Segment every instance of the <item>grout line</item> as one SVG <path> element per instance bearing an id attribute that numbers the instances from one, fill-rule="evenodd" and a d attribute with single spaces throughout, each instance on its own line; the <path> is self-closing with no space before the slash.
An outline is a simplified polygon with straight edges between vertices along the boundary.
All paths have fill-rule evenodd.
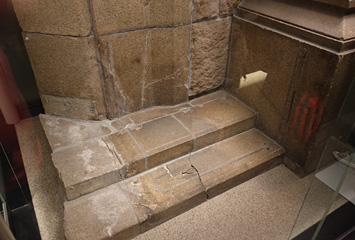
<path id="1" fill-rule="evenodd" d="M 194 1 L 192 0 L 191 3 L 191 9 L 190 26 L 190 41 L 189 58 L 189 74 L 187 86 L 188 88 L 188 96 L 190 96 L 191 90 L 192 74 L 192 54 L 193 36 L 193 21 L 194 5 Z"/>
<path id="2" fill-rule="evenodd" d="M 127 132 L 129 134 L 131 138 L 136 144 L 139 148 L 143 154 L 143 155 L 145 158 L 145 169 L 148 170 L 148 159 L 146 154 L 142 147 L 134 137 L 130 131 L 128 129 Z"/>
<path id="3" fill-rule="evenodd" d="M 231 44 L 232 40 L 233 26 L 233 21 L 234 23 L 233 19 L 235 18 L 231 17 L 231 19 L 229 35 L 227 56 L 226 63 L 225 78 L 223 83 L 222 84 L 222 85 L 226 85 L 229 74 L 229 69 L 231 58 Z"/>
<path id="4" fill-rule="evenodd" d="M 171 115 L 176 121 L 186 129 L 189 133 L 190 134 L 192 135 L 193 139 L 193 150 L 192 150 L 193 152 L 196 151 L 196 138 L 194 134 L 195 133 L 193 133 L 185 126 L 186 125 L 182 123 L 181 120 L 176 117 L 174 113 L 173 115 Z"/>
<path id="5" fill-rule="evenodd" d="M 93 11 L 92 0 L 86 0 L 88 1 L 90 16 L 94 38 L 97 57 L 99 68 L 100 80 L 100 84 L 102 88 L 104 102 L 105 104 L 106 114 L 106 118 L 109 118 L 111 114 L 109 108 L 109 102 L 106 89 L 105 76 L 105 72 L 102 59 L 103 59 L 102 53 L 99 48 L 99 39 L 98 39 L 96 27 L 94 19 L 94 15 Z"/>

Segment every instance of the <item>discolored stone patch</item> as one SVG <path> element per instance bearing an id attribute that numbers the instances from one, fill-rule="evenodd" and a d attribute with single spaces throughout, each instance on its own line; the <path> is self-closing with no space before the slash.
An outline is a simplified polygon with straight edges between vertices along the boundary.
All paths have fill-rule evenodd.
<path id="1" fill-rule="evenodd" d="M 172 162 L 153 170 L 138 176 L 119 183 L 121 185 L 124 192 L 134 207 L 141 225 L 142 232 L 146 231 L 161 223 L 166 221 L 171 218 L 180 214 L 201 203 L 206 201 L 206 195 L 198 177 L 197 173 L 191 165 L 189 161 L 188 157 L 183 157 Z"/>
<path id="2" fill-rule="evenodd" d="M 122 178 L 120 172 L 122 167 L 117 160 L 117 159 L 108 148 L 103 140 L 97 140 L 82 144 L 63 151 L 59 151 L 52 154 L 52 160 L 54 165 L 58 172 L 64 188 L 67 199 L 70 200 L 74 199 L 80 196 L 94 191 L 119 181 Z"/>

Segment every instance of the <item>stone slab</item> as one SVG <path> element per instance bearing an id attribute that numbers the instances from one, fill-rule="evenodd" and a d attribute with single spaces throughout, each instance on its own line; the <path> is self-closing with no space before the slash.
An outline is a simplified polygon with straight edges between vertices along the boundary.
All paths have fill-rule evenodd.
<path id="1" fill-rule="evenodd" d="M 192 154 L 190 160 L 192 164 L 197 170 L 200 176 L 202 182 L 207 192 L 209 197 L 213 197 L 265 171 L 282 162 L 279 157 L 283 155 L 283 149 L 277 145 L 257 130 L 252 129 L 245 132 L 220 142 Z"/>
<path id="2" fill-rule="evenodd" d="M 46 95 L 56 97 L 65 97 L 68 102 L 71 98 L 86 101 L 91 100 L 91 108 L 86 108 L 92 112 L 88 118 L 92 119 L 94 117 L 99 118 L 106 114 L 99 70 L 99 66 L 96 53 L 95 42 L 93 37 L 81 38 L 45 35 L 41 34 L 36 34 L 24 33 L 25 44 L 36 79 L 38 88 L 40 95 Z M 53 111 L 55 111 L 55 105 L 53 105 Z M 64 112 L 59 109 L 58 112 Z"/>
<path id="3" fill-rule="evenodd" d="M 182 126 L 177 120 L 170 116 L 162 118 L 143 124 L 142 127 L 131 131 L 132 134 L 144 151 L 147 157 L 148 165 L 149 169 L 156 166 L 164 163 L 167 161 L 191 152 L 193 149 L 193 138 L 189 131 Z"/>
<path id="4" fill-rule="evenodd" d="M 109 239 L 129 239 L 139 234 L 140 230 L 138 220 L 132 207 L 125 195 L 118 185 L 115 184 L 85 196 L 64 204 L 64 223 L 65 235 L 67 240 L 80 240 L 84 239 L 88 240 Z"/>
<path id="5" fill-rule="evenodd" d="M 191 0 L 178 0 L 172 1 L 150 0 L 149 1 L 133 0 L 128 2 L 124 0 L 108 0 L 104 1 L 98 0 L 93 0 L 93 8 L 96 27 L 99 35 L 122 32 L 133 30 L 141 29 L 149 27 L 185 25 L 190 23 L 191 19 Z"/>
<path id="6" fill-rule="evenodd" d="M 193 24 L 192 31 L 192 73 L 189 96 L 193 96 L 220 87 L 224 82 L 226 73 L 228 49 L 231 23 L 231 18 L 227 16 L 227 18 Z"/>
<path id="7" fill-rule="evenodd" d="M 92 28 L 88 2 L 80 0 L 71 0 L 51 1 L 47 0 L 41 1 L 32 1 L 14 0 L 12 1 L 17 18 L 22 29 L 26 32 L 36 32 L 40 33 L 64 35 L 79 36 L 87 36 L 92 33 Z"/>
<path id="8" fill-rule="evenodd" d="M 53 152 L 66 146 L 73 144 L 79 144 L 85 141 L 91 140 L 111 133 L 110 124 L 107 120 L 99 121 L 88 121 L 69 118 L 47 115 L 42 114 L 39 116 L 42 126 L 46 133 L 47 138 Z"/>
<path id="9" fill-rule="evenodd" d="M 122 167 L 115 156 L 108 148 L 103 140 L 101 139 L 85 143 L 78 146 L 56 152 L 52 154 L 52 160 L 58 172 L 64 188 L 67 199 L 71 200 L 83 195 L 117 182 L 121 179 L 120 171 Z"/>
<path id="10" fill-rule="evenodd" d="M 164 165 L 145 173 L 119 183 L 122 187 L 123 190 L 134 207 L 141 224 L 141 231 L 144 232 L 166 221 L 171 218 L 176 216 L 203 202 L 207 199 L 206 195 L 200 181 L 197 173 L 189 161 L 189 157 L 186 156 Z"/>
<path id="11" fill-rule="evenodd" d="M 116 156 L 119 159 L 120 163 L 123 167 L 123 171 L 121 171 L 122 178 L 125 178 L 147 170 L 147 164 L 145 155 L 133 138 L 130 135 L 126 130 L 125 132 L 121 132 L 113 134 L 104 138 L 103 139 L 109 148 Z"/>
<path id="12" fill-rule="evenodd" d="M 195 149 L 199 149 L 232 136 L 236 134 L 251 128 L 255 125 L 256 116 L 253 111 L 240 102 L 232 97 L 224 94 L 226 92 L 218 92 L 213 95 L 219 98 L 209 101 L 210 97 L 202 97 L 191 102 L 194 107 L 189 111 L 179 113 L 174 115 L 180 120 L 191 132 L 195 138 Z M 203 101 L 208 101 L 204 103 Z"/>

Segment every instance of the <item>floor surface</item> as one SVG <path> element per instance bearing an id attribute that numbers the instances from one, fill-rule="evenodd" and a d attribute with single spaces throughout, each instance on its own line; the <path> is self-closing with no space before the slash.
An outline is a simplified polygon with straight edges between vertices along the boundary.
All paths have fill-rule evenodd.
<path id="1" fill-rule="evenodd" d="M 283 165 L 281 165 L 214 198 L 187 212 L 168 221 L 153 229 L 138 236 L 133 240 L 160 240 L 164 239 L 175 240 L 193 240 L 197 239 L 210 240 L 229 240 L 233 239 L 244 240 L 284 240 L 288 239 L 294 225 L 308 189 L 313 179 L 311 175 L 301 179 Z M 60 195 L 58 191 L 58 181 L 56 173 L 50 159 L 50 149 L 40 124 L 38 118 L 24 120 L 16 127 L 27 174 L 39 227 L 44 240 L 64 239 L 63 232 L 63 211 L 60 201 Z M 312 186 L 316 189 L 307 197 L 305 207 L 301 212 L 300 219 L 296 224 L 295 233 L 302 231 L 312 225 L 320 219 L 333 191 L 318 180 L 314 180 Z M 335 207 L 339 206 L 345 202 L 344 198 L 338 197 Z"/>

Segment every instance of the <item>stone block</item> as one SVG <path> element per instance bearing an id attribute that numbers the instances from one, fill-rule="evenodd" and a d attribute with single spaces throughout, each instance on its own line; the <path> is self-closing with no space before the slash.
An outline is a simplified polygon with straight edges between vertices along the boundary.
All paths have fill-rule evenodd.
<path id="1" fill-rule="evenodd" d="M 92 33 L 92 28 L 88 2 L 79 0 L 70 0 L 52 1 L 48 0 L 40 1 L 32 1 L 14 0 L 12 1 L 17 18 L 23 31 L 28 32 L 33 32 L 62 35 L 81 36 L 87 36 Z"/>
<path id="2" fill-rule="evenodd" d="M 170 116 L 162 118 L 143 124 L 142 127 L 131 131 L 132 134 L 144 151 L 147 157 L 148 161 L 148 169 L 164 163 L 175 158 L 179 157 L 191 152 L 193 148 L 193 138 L 189 131 L 184 128 L 177 120 Z"/>
<path id="3" fill-rule="evenodd" d="M 105 109 L 98 62 L 95 47 L 95 42 L 92 37 L 82 38 L 54 36 L 39 34 L 24 33 L 24 37 L 26 47 L 36 79 L 38 88 L 41 95 L 49 95 L 66 97 L 70 98 L 89 99 L 93 102 L 97 112 L 97 117 L 107 114 Z"/>
<path id="4" fill-rule="evenodd" d="M 98 34 L 101 35 L 113 33 L 123 32 L 157 26 L 161 27 L 164 26 L 172 26 L 189 24 L 191 20 L 191 0 L 162 1 L 156 0 L 143 1 L 139 0 L 126 1 L 122 0 L 109 0 L 105 1 L 97 0 L 93 0 L 93 7 L 95 22 Z"/>
<path id="5" fill-rule="evenodd" d="M 190 96 L 192 96 L 217 88 L 222 85 L 225 79 L 226 73 L 228 51 L 231 22 L 231 18 L 227 18 L 193 24 L 192 31 L 193 44 L 192 47 L 192 75 L 190 87 Z"/>
<path id="6" fill-rule="evenodd" d="M 193 15 L 193 20 L 194 22 L 197 21 L 204 19 L 215 18 L 218 16 L 219 12 L 219 10 L 220 0 L 193 0 L 194 4 Z"/>
<path id="7" fill-rule="evenodd" d="M 189 72 L 190 37 L 190 26 L 185 27 L 158 29 L 153 29 L 148 32 L 148 41 L 146 57 L 147 57 L 146 76 L 144 86 L 143 106 L 146 107 L 158 105 L 172 105 L 183 102 L 188 100 L 188 90 L 186 86 L 188 82 Z"/>
<path id="8" fill-rule="evenodd" d="M 126 180 L 119 183 L 132 205 L 133 205 L 141 224 L 141 231 L 144 232 L 166 221 L 171 218 L 176 216 L 207 200 L 206 195 L 196 172 L 189 162 L 188 157 L 183 157 L 146 173 Z"/>
<path id="9" fill-rule="evenodd" d="M 98 120 L 104 117 L 102 114 L 98 114 L 97 107 L 94 101 L 90 99 L 73 98 L 65 97 L 60 97 L 48 95 L 41 95 L 41 99 L 44 109 L 47 114 L 51 114 L 59 116 L 69 117 L 83 119 L 87 119 Z"/>
<path id="10" fill-rule="evenodd" d="M 103 53 L 106 77 L 106 81 L 112 85 L 113 93 L 111 94 L 116 101 L 116 107 L 121 114 L 131 113 L 143 108 L 158 105 L 172 105 L 186 101 L 188 97 L 186 85 L 188 81 L 189 68 L 189 63 L 190 27 L 179 27 L 177 28 L 162 28 L 138 31 L 133 32 L 102 37 L 100 39 L 100 48 Z"/>
<path id="11" fill-rule="evenodd" d="M 122 167 L 115 156 L 108 148 L 103 140 L 101 139 L 89 142 L 81 144 L 81 145 L 60 151 L 54 152 L 52 155 L 52 160 L 56 169 L 57 169 L 65 190 L 66 197 L 70 200 L 77 198 L 82 195 L 86 194 L 107 186 L 113 183 L 118 182 L 121 178 L 120 171 Z"/>
<path id="12" fill-rule="evenodd" d="M 213 197 L 267 170 L 281 162 L 279 158 L 283 153 L 282 149 L 258 131 L 254 129 L 248 131 L 223 141 L 219 142 L 200 151 L 191 154 L 190 160 L 192 164 L 198 171 L 202 182 L 207 191 L 209 197 Z"/>
<path id="13" fill-rule="evenodd" d="M 136 174 L 142 172 L 146 170 L 146 159 L 144 153 L 140 148 L 135 141 L 128 132 L 120 132 L 111 135 L 103 139 L 111 151 L 116 155 L 119 160 L 121 166 L 123 166 L 124 172 L 122 170 L 121 173 L 122 177 L 125 178 Z"/>
<path id="14" fill-rule="evenodd" d="M 91 140 L 111 133 L 108 121 L 80 121 L 76 119 L 60 117 L 56 116 L 46 115 L 41 114 L 40 118 L 42 126 L 45 132 L 49 143 L 53 152 L 66 146 L 73 144 L 79 144 L 85 141 Z M 86 105 L 80 105 L 81 108 Z"/>
<path id="15" fill-rule="evenodd" d="M 237 5 L 241 0 L 220 0 L 220 15 L 233 15 L 235 9 Z"/>
<path id="16" fill-rule="evenodd" d="M 134 112 L 140 109 L 142 105 L 142 95 L 146 63 L 146 50 L 148 42 L 147 37 L 147 31 L 137 31 L 134 32 L 103 37 L 100 38 L 100 49 L 103 54 L 103 59 L 106 81 L 111 88 L 110 92 L 116 107 L 116 111 L 120 112 L 121 114 L 126 113 Z"/>
<path id="17" fill-rule="evenodd" d="M 130 203 L 117 183 L 106 188 L 97 191 L 72 201 L 66 202 L 64 205 L 64 215 L 65 219 L 64 223 L 65 235 L 67 240 L 80 240 L 84 239 L 88 240 L 109 239 L 131 239 L 140 233 L 139 223 L 134 211 Z"/>
<path id="18" fill-rule="evenodd" d="M 196 105 L 189 111 L 179 113 L 175 115 L 190 131 L 195 136 L 195 149 L 199 149 L 232 136 L 236 134 L 251 128 L 255 125 L 255 113 L 239 101 L 229 96 L 224 98 L 217 98 L 211 101 L 207 101 L 208 97 L 205 97 L 206 102 L 202 104 L 202 98 L 192 101 L 193 102 L 199 101 L 201 105 Z M 216 96 L 224 94 L 223 92 L 219 92 L 213 95 Z"/>

